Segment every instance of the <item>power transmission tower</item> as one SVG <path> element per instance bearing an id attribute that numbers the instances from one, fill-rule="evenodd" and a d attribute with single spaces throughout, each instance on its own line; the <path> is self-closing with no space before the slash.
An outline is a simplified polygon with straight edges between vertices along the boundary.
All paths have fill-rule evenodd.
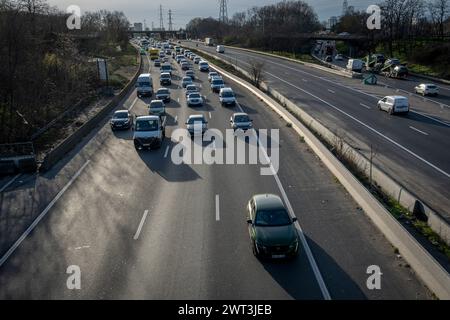
<path id="1" fill-rule="evenodd" d="M 169 10 L 168 12 L 168 16 L 169 20 L 168 25 L 169 31 L 173 31 L 173 27 L 172 14 L 172 10 Z"/>
<path id="2" fill-rule="evenodd" d="M 348 5 L 348 1 L 346 0 L 344 0 L 342 8 L 342 16 L 345 16 L 347 14 L 349 6 Z"/>
<path id="3" fill-rule="evenodd" d="M 219 17 L 219 21 L 225 23 L 229 22 L 228 21 L 227 3 L 227 0 L 219 0 L 219 12 L 220 10 Z"/>
<path id="4" fill-rule="evenodd" d="M 160 5 L 160 30 L 163 31 L 164 31 L 164 28 L 163 15 L 162 5 Z"/>

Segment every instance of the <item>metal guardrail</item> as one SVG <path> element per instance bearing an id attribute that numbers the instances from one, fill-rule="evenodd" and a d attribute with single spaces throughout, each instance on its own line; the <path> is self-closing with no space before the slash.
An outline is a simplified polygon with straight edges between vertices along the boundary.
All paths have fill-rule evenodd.
<path id="1" fill-rule="evenodd" d="M 24 142 L 26 143 L 3 144 L 0 145 L 0 175 L 4 175 L 13 174 L 17 172 L 25 173 L 28 172 L 35 172 L 37 168 L 37 163 L 33 143 L 31 142 Z"/>

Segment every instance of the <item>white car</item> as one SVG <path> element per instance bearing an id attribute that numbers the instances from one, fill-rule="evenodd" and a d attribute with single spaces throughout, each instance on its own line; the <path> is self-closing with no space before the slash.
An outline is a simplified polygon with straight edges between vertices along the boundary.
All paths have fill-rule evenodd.
<path id="1" fill-rule="evenodd" d="M 195 92 L 199 92 L 199 91 L 196 85 L 192 84 L 190 84 L 186 86 L 185 91 L 185 96 L 188 97 L 189 95 L 190 94 Z"/>
<path id="2" fill-rule="evenodd" d="M 222 53 L 221 54 L 225 53 L 225 49 L 223 45 L 218 45 L 216 49 L 217 54 L 218 53 Z"/>
<path id="3" fill-rule="evenodd" d="M 424 96 L 429 95 L 438 95 L 439 91 L 439 89 L 436 85 L 432 84 L 420 84 L 420 85 L 415 87 L 415 92 L 416 94 L 420 94 Z"/>
<path id="4" fill-rule="evenodd" d="M 234 93 L 232 89 L 230 88 L 221 88 L 219 94 L 219 99 L 222 106 L 225 106 L 229 105 L 234 106 L 236 103 L 236 98 Z"/>
<path id="5" fill-rule="evenodd" d="M 237 130 L 240 129 L 244 131 L 245 131 L 249 130 L 253 128 L 253 122 L 248 115 L 249 114 L 243 113 L 234 113 L 231 118 L 230 121 L 231 126 L 233 130 Z"/>
<path id="6" fill-rule="evenodd" d="M 210 83 L 213 77 L 217 77 L 220 75 L 216 72 L 214 71 L 210 71 L 212 72 L 209 72 L 208 76 L 208 80 Z"/>
<path id="7" fill-rule="evenodd" d="M 203 99 L 199 92 L 192 92 L 194 93 L 190 93 L 187 98 L 187 103 L 188 107 L 195 106 L 202 106 L 203 104 Z"/>
<path id="8" fill-rule="evenodd" d="M 190 115 L 186 123 L 186 127 L 191 136 L 198 135 L 202 135 L 206 132 L 208 123 L 204 115 Z"/>
<path id="9" fill-rule="evenodd" d="M 209 64 L 205 61 L 200 61 L 199 64 L 199 70 L 202 72 L 208 72 L 209 70 Z"/>
<path id="10" fill-rule="evenodd" d="M 149 115 L 155 115 L 160 116 L 165 115 L 165 103 L 161 100 L 152 100 L 149 106 Z"/>
<path id="11" fill-rule="evenodd" d="M 385 111 L 392 115 L 392 114 L 399 113 L 403 113 L 407 114 L 409 112 L 410 108 L 409 102 L 408 98 L 401 96 L 387 96 L 378 102 L 378 106 L 379 110 Z"/>

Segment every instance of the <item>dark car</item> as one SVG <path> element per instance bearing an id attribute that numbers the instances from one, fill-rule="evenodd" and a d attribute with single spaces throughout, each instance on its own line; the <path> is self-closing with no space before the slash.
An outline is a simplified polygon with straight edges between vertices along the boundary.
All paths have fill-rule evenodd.
<path id="1" fill-rule="evenodd" d="M 256 257 L 278 259 L 289 258 L 293 258 L 297 256 L 299 251 L 299 236 L 295 226 L 296 218 L 291 218 L 280 197 L 274 195 L 266 194 L 264 195 L 255 195 L 249 202 L 247 208 L 247 220 L 252 246 L 253 252 Z"/>
<path id="2" fill-rule="evenodd" d="M 110 121 L 111 128 L 113 131 L 118 129 L 127 130 L 131 128 L 132 126 L 132 117 L 128 110 L 120 110 L 115 112 L 111 120 Z"/>
<path id="3" fill-rule="evenodd" d="M 168 85 L 170 86 L 172 82 L 172 81 L 170 73 L 161 73 L 160 78 L 160 84 L 163 85 Z"/>
<path id="4" fill-rule="evenodd" d="M 158 59 L 154 61 L 154 66 L 156 67 L 160 67 L 161 65 L 161 61 Z"/>

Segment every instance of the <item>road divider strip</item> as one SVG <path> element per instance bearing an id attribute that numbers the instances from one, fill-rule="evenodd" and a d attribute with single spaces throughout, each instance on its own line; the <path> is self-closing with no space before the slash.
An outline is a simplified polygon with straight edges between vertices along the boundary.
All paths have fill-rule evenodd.
<path id="1" fill-rule="evenodd" d="M 224 76 L 248 90 L 260 99 L 287 121 L 292 124 L 292 128 L 300 135 L 327 167 L 331 171 L 392 245 L 396 247 L 418 276 L 439 299 L 450 299 L 450 275 L 418 242 L 361 183 L 323 144 L 308 128 L 293 115 L 289 113 L 286 109 L 296 113 L 299 117 L 312 126 L 327 139 L 332 139 L 334 134 L 292 102 L 276 91 L 268 87 L 263 83 L 263 87 L 284 104 L 286 108 L 263 92 L 247 82 L 211 63 L 211 67 L 219 72 Z M 415 203 L 419 200 L 378 168 L 373 167 L 373 177 L 390 190 L 397 190 L 399 202 Z M 435 230 L 441 230 L 449 227 L 437 214 L 433 215 L 431 209 L 422 203 L 425 212 L 428 216 L 430 226 Z M 250 76 L 244 69 L 237 69 L 246 76 Z M 225 59 L 215 56 L 213 57 L 229 64 Z M 197 49 L 207 55 L 211 55 L 210 53 Z M 449 229 L 446 233 L 450 235 Z"/>

